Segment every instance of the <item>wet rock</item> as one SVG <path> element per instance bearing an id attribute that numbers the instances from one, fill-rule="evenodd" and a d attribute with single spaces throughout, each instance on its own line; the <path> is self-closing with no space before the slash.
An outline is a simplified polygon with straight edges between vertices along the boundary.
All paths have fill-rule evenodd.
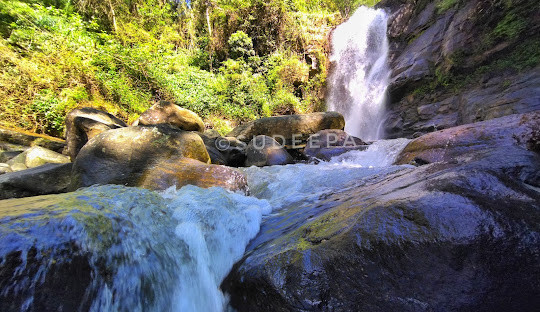
<path id="1" fill-rule="evenodd" d="M 226 166 L 206 164 L 196 160 L 185 158 L 178 159 L 174 158 L 158 162 L 146 170 L 137 186 L 153 190 L 165 190 L 173 186 L 180 188 L 187 185 L 194 185 L 202 188 L 219 187 L 233 191 L 237 191 L 248 195 L 248 187 L 246 177 L 239 171 Z"/>
<path id="2" fill-rule="evenodd" d="M 51 163 L 60 164 L 65 163 L 69 163 L 70 161 L 69 157 L 44 148 L 38 146 L 34 146 L 22 153 L 21 153 L 7 162 L 9 165 L 20 164 L 24 164 L 28 168 L 32 168 L 40 166 L 44 164 Z"/>
<path id="3" fill-rule="evenodd" d="M 248 145 L 246 151 L 247 158 L 246 159 L 246 167 L 254 166 L 263 167 L 261 166 L 284 165 L 293 163 L 293 158 L 285 149 L 282 145 L 272 138 L 264 135 L 254 137 Z"/>
<path id="4" fill-rule="evenodd" d="M 106 304 L 134 311 L 139 307 L 147 305 L 163 312 L 174 301 L 165 294 L 174 293 L 177 278 L 173 273 L 175 258 L 182 255 L 183 242 L 171 238 L 175 237 L 174 230 L 178 222 L 172 215 L 172 210 L 166 207 L 161 196 L 146 190 L 116 186 L 90 187 L 73 193 L 4 200 L 0 201 L 0 236 L 2 240 L 0 257 L 0 311 L 90 311 L 92 305 L 103 308 Z M 126 279 L 129 279 L 129 287 L 125 287 Z M 158 303 L 156 298 L 167 298 Z M 111 298 L 110 293 L 119 294 Z M 120 198 L 124 200 L 118 205 Z"/>
<path id="5" fill-rule="evenodd" d="M 203 132 L 205 128 L 203 121 L 196 113 L 169 102 L 163 101 L 154 105 L 142 114 L 138 120 L 132 125 L 147 125 L 168 124 L 179 128 L 180 129 L 188 131 L 196 131 Z"/>
<path id="6" fill-rule="evenodd" d="M 539 305 L 540 253 L 540 194 L 523 179 L 524 173 L 537 171 L 540 166 L 540 156 L 519 146 L 510 145 L 473 151 L 461 155 L 452 163 L 437 163 L 415 168 L 406 167 L 388 176 L 378 176 L 357 186 L 328 196 L 314 206 L 308 218 L 298 225 L 280 224 L 286 234 L 268 239 L 254 238 L 262 243 L 251 248 L 222 284 L 222 288 L 231 295 L 231 306 L 240 311 L 535 311 Z"/>
<path id="7" fill-rule="evenodd" d="M 166 125 L 160 125 L 152 127 L 146 127 L 140 126 L 115 129 L 104 132 L 91 139 L 80 151 L 75 161 L 73 170 L 74 178 L 73 189 L 96 184 L 117 184 L 134 186 L 140 178 L 143 172 L 155 161 L 177 157 L 186 157 L 209 163 L 210 159 L 204 144 L 200 136 L 194 133 L 176 129 Z"/>
<path id="8" fill-rule="evenodd" d="M 67 191 L 71 181 L 71 177 L 72 163 L 66 163 L 64 164 L 47 164 L 33 168 L 19 171 L 15 165 L 11 166 L 11 169 L 18 172 L 5 173 L 0 176 L 0 199 L 16 198 L 40 195 L 62 193 Z"/>
<path id="9" fill-rule="evenodd" d="M 30 146 L 40 146 L 54 151 L 60 153 L 62 152 L 65 146 L 65 141 L 57 138 L 45 135 L 37 134 L 25 131 L 19 130 L 9 129 L 0 127 L 0 144 L 2 145 L 9 144 L 7 145 Z"/>
<path id="10" fill-rule="evenodd" d="M 285 145 L 300 145 L 306 142 L 309 136 L 316 133 L 321 130 L 330 129 L 343 129 L 345 125 L 345 121 L 343 116 L 336 112 L 327 112 L 325 113 L 316 113 L 301 115 L 292 115 L 262 118 L 257 120 L 240 125 L 231 131 L 227 136 L 231 137 L 235 137 L 240 140 L 247 143 L 251 141 L 255 136 L 264 135 L 272 137 Z M 281 142 L 283 140 L 286 142 Z"/>
<path id="11" fill-rule="evenodd" d="M 73 161 L 74 160 L 81 148 L 92 138 L 102 132 L 113 129 L 125 127 L 127 126 L 124 122 L 111 114 L 97 109 L 87 107 L 87 108 L 76 109 L 69 112 L 66 117 L 66 136 L 67 152 Z"/>
<path id="12" fill-rule="evenodd" d="M 199 133 L 204 142 L 211 159 L 211 163 L 217 165 L 224 165 L 232 167 L 240 167 L 244 166 L 246 158 L 246 150 L 247 144 L 233 137 L 223 137 L 212 134 L 209 135 L 205 133 Z"/>
<path id="13" fill-rule="evenodd" d="M 311 136 L 308 140 L 304 152 L 308 157 L 328 161 L 333 157 L 337 156 L 352 150 L 363 150 L 367 149 L 368 145 L 360 139 L 353 136 L 351 136 L 342 130 L 322 130 Z"/>
<path id="14" fill-rule="evenodd" d="M 398 164 L 407 164 L 417 158 L 429 163 L 450 161 L 465 153 L 484 149 L 489 147 L 519 145 L 526 148 L 528 143 L 534 136 L 536 129 L 540 129 L 540 112 L 507 116 L 495 119 L 442 130 L 424 135 L 410 142 L 401 153 L 397 161 Z"/>

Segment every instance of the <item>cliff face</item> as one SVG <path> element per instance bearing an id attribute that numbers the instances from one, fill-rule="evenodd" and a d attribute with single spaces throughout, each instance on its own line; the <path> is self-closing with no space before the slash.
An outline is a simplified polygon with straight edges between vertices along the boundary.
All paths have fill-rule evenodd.
<path id="1" fill-rule="evenodd" d="M 388 114 L 385 123 L 387 137 L 413 137 L 421 134 L 455 126 L 499 117 L 512 114 L 540 110 L 540 7 L 536 0 L 383 0 L 378 6 L 384 8 L 390 13 L 388 33 L 391 48 L 390 61 L 393 71 L 389 88 Z"/>

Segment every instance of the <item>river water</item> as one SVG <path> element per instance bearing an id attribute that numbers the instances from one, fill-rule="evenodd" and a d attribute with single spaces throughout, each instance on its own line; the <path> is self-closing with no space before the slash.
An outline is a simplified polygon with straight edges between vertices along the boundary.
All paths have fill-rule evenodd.
<path id="1" fill-rule="evenodd" d="M 251 248 L 282 232 L 284 224 L 291 224 L 291 220 L 305 221 L 306 215 L 302 211 L 309 211 L 319 199 L 367 178 L 400 170 L 401 166 L 392 166 L 396 156 L 408 141 L 400 140 L 377 141 L 365 151 L 354 151 L 319 164 L 300 164 L 259 168 L 255 167 L 242 169 L 248 178 L 251 196 L 245 196 L 217 188 L 203 189 L 189 185 L 178 190 L 173 188 L 161 193 L 119 186 L 95 186 L 66 194 L 0 201 L 0 232 L 3 243 L 0 247 L 0 256 L 5 260 L 10 253 L 21 252 L 21 262 L 12 276 L 3 281 L 0 294 L 4 296 L 16 293 L 23 297 L 22 310 L 32 310 L 41 288 L 49 276 L 52 265 L 65 261 L 72 261 L 78 255 L 88 256 L 92 278 L 85 291 L 87 302 L 80 305 L 90 306 L 92 311 L 198 311 L 202 312 L 223 311 L 227 308 L 227 297 L 218 287 L 235 262 L 241 259 L 247 247 Z M 288 221 L 283 223 L 274 217 L 281 213 Z"/>

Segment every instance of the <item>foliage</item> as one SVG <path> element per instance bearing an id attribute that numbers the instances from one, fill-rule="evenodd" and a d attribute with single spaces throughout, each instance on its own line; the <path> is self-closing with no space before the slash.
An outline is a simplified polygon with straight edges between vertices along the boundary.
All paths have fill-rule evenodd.
<path id="1" fill-rule="evenodd" d="M 301 0 L 209 0 L 205 1 L 129 0 L 7 0 L 0 3 L 0 124 L 60 136 L 63 132 L 65 115 L 73 108 L 89 106 L 108 111 L 129 122 L 133 121 L 157 100 L 168 100 L 202 115 L 209 126 L 215 126 L 225 131 L 238 122 L 271 115 L 314 111 L 324 108 L 324 93 L 326 74 L 328 32 L 359 4 L 373 4 L 378 1 Z"/>
<path id="2" fill-rule="evenodd" d="M 497 38 L 504 39 L 513 39 L 517 38 L 526 27 L 528 23 L 522 19 L 515 14 L 511 13 L 505 16 L 497 25 L 493 31 L 493 35 Z"/>
<path id="3" fill-rule="evenodd" d="M 246 59 L 255 56 L 255 52 L 253 49 L 253 43 L 251 38 L 247 34 L 242 31 L 237 31 L 231 35 L 228 41 L 229 49 L 229 54 L 232 59 L 237 59 L 241 58 Z"/>

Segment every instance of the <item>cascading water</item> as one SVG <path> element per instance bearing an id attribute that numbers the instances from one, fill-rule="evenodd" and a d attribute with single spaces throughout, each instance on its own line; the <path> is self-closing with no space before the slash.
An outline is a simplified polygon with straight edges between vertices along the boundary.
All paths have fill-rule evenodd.
<path id="1" fill-rule="evenodd" d="M 375 140 L 383 137 L 382 123 L 384 116 L 385 96 L 390 74 L 390 70 L 387 62 L 389 47 L 387 36 L 387 16 L 383 10 L 376 10 L 365 7 L 360 7 L 349 20 L 336 28 L 332 35 L 332 53 L 330 58 L 333 67 L 328 82 L 329 86 L 327 100 L 329 109 L 343 114 L 346 121 L 345 131 L 364 140 Z"/>
<path id="2" fill-rule="evenodd" d="M 229 192 L 219 188 L 203 189 L 189 185 L 178 190 L 173 188 L 161 193 L 120 186 L 95 186 L 67 194 L 4 201 L 0 201 L 0 274 L 0 309 L 27 311 L 44 310 L 38 303 L 50 295 L 50 279 L 60 278 L 59 284 L 63 287 L 71 276 L 61 275 L 55 267 L 87 259 L 92 281 L 84 285 L 84 278 L 76 282 L 85 287 L 83 297 L 67 310 L 114 311 L 176 311 L 203 312 L 224 311 L 227 307 L 227 296 L 220 291 L 220 284 L 234 264 L 243 256 L 245 250 L 280 233 L 280 228 L 291 222 L 304 222 L 309 214 L 313 213 L 316 200 L 367 179 L 401 170 L 403 166 L 391 166 L 408 139 L 376 141 L 365 151 L 351 151 L 319 165 L 303 164 L 244 169 L 251 191 L 252 197 Z M 283 214 L 283 221 L 270 220 L 270 215 Z M 71 296 L 62 291 L 56 300 L 62 301 Z M 6 277 L 5 265 L 14 267 L 13 273 Z M 6 297 L 14 301 L 13 305 L 4 306 Z M 14 255 L 20 257 L 20 262 L 12 260 Z M 258 235 L 261 224 L 264 232 Z"/>

